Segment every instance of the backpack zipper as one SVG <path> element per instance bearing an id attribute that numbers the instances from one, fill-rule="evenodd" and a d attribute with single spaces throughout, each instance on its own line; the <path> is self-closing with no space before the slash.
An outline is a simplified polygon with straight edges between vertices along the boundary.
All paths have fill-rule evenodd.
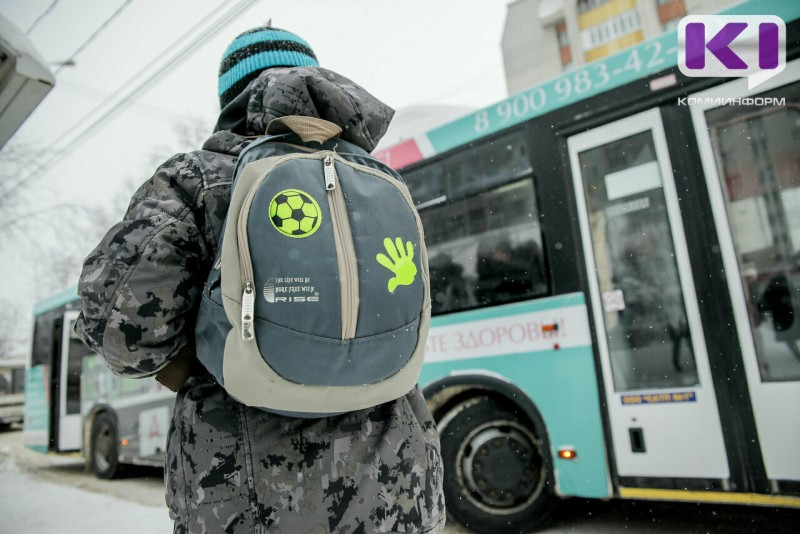
<path id="1" fill-rule="evenodd" d="M 242 299 L 242 313 L 241 317 L 242 323 L 242 338 L 245 340 L 250 340 L 254 339 L 253 323 L 254 309 L 254 296 L 251 281 L 246 283 Z"/>
<path id="2" fill-rule="evenodd" d="M 342 328 L 341 338 L 345 340 L 354 338 L 356 333 L 358 310 L 360 297 L 358 275 L 354 244 L 343 193 L 340 187 L 337 187 L 337 177 L 333 155 L 327 155 L 323 161 L 323 169 L 325 188 L 327 192 L 333 225 L 338 267 L 340 275 L 340 281 Z"/>
<path id="3" fill-rule="evenodd" d="M 272 169 L 285 160 L 296 155 L 290 154 L 280 158 L 257 180 L 253 184 L 243 202 L 237 221 L 237 240 L 239 251 L 240 280 L 244 283 L 244 288 L 241 302 L 242 308 L 241 318 L 242 322 L 242 340 L 249 341 L 255 339 L 253 325 L 255 300 L 253 286 L 254 276 L 247 235 L 247 217 L 258 186 Z"/>
<path id="4" fill-rule="evenodd" d="M 322 158 L 324 183 L 330 207 L 340 280 L 342 324 L 342 339 L 351 339 L 355 337 L 359 302 L 359 283 L 355 251 L 344 196 L 338 185 L 333 156 L 329 154 Z M 254 183 L 244 200 L 237 221 L 237 236 L 240 261 L 240 276 L 244 286 L 242 298 L 242 340 L 254 340 L 253 324 L 255 299 L 253 290 L 254 276 L 247 235 L 247 216 L 259 185 L 270 171 L 285 160 L 305 157 L 302 155 L 290 154 L 277 160 L 267 172 Z"/>

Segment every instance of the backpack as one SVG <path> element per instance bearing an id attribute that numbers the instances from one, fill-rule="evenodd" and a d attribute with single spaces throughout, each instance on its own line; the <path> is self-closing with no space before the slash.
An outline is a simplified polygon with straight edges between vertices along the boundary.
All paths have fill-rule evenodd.
<path id="1" fill-rule="evenodd" d="M 430 294 L 427 257 L 421 222 L 407 187 L 396 172 L 355 145 L 336 138 L 342 130 L 333 123 L 309 117 L 289 116 L 271 121 L 266 136 L 251 142 L 236 161 L 230 204 L 216 260 L 204 288 L 196 325 L 197 357 L 230 395 L 246 405 L 293 417 L 322 417 L 366 408 L 399 398 L 413 389 L 419 377 L 430 320 Z"/>

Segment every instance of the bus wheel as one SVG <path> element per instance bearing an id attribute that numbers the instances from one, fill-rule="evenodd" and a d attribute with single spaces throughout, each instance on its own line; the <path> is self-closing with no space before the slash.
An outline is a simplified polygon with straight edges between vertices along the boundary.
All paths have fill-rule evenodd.
<path id="1" fill-rule="evenodd" d="M 448 512 L 461 524 L 477 533 L 526 533 L 543 524 L 549 517 L 555 504 L 553 495 L 547 489 L 548 474 L 541 445 L 522 418 L 509 408 L 487 397 L 467 401 L 442 430 L 441 440 L 444 469 L 444 491 Z"/>
<path id="2" fill-rule="evenodd" d="M 105 479 L 112 479 L 116 477 L 119 471 L 118 445 L 116 424 L 113 418 L 104 412 L 95 417 L 92 427 L 91 438 L 90 460 L 92 470 L 98 478 Z"/>

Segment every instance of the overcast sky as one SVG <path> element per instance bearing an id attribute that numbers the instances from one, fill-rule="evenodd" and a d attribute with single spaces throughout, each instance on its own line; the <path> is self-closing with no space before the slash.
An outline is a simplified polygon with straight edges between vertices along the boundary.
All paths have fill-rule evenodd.
<path id="1" fill-rule="evenodd" d="M 40 203 L 68 202 L 89 205 L 109 203 L 131 193 L 130 187 L 152 175 L 154 162 L 166 160 L 180 146 L 173 126 L 195 120 L 210 132 L 219 109 L 216 91 L 219 60 L 230 41 L 239 33 L 272 19 L 273 26 L 289 29 L 307 39 L 322 65 L 352 79 L 398 110 L 422 103 L 480 108 L 506 97 L 500 44 L 507 0 L 283 0 L 259 0 L 207 42 L 193 50 L 190 57 L 111 120 L 103 122 L 94 135 L 80 137 L 80 143 L 43 170 L 36 186 Z M 76 65 L 59 69 L 55 88 L 9 143 L 21 143 L 52 151 L 61 149 L 104 111 L 113 106 L 197 35 L 211 33 L 207 26 L 237 4 L 239 0 L 29 0 L 0 0 L 0 13 L 25 33 L 47 9 L 51 10 L 29 31 L 29 38 L 55 71 L 56 63 L 70 57 L 118 9 L 123 8 L 74 59 Z M 13 260 L 15 255 L 31 258 L 35 250 L 23 243 L 4 253 L 0 292 L 20 303 L 20 312 L 29 313 L 34 297 L 31 271 Z M 70 221 L 53 221 L 51 235 L 34 248 L 46 248 L 58 237 L 58 227 Z M 105 229 L 96 229 L 96 235 L 85 235 L 87 254 Z M 47 267 L 39 260 L 35 276 L 47 276 Z"/>

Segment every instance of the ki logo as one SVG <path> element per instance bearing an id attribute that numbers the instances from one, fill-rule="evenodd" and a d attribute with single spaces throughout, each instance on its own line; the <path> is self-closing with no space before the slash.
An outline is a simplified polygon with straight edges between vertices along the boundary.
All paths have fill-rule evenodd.
<path id="1" fill-rule="evenodd" d="M 786 65 L 786 24 L 781 18 L 771 15 L 759 15 L 737 16 L 723 15 L 715 16 L 693 15 L 682 18 L 678 27 L 678 65 L 681 72 L 688 77 L 748 77 L 748 89 L 752 89 L 783 71 Z"/>

